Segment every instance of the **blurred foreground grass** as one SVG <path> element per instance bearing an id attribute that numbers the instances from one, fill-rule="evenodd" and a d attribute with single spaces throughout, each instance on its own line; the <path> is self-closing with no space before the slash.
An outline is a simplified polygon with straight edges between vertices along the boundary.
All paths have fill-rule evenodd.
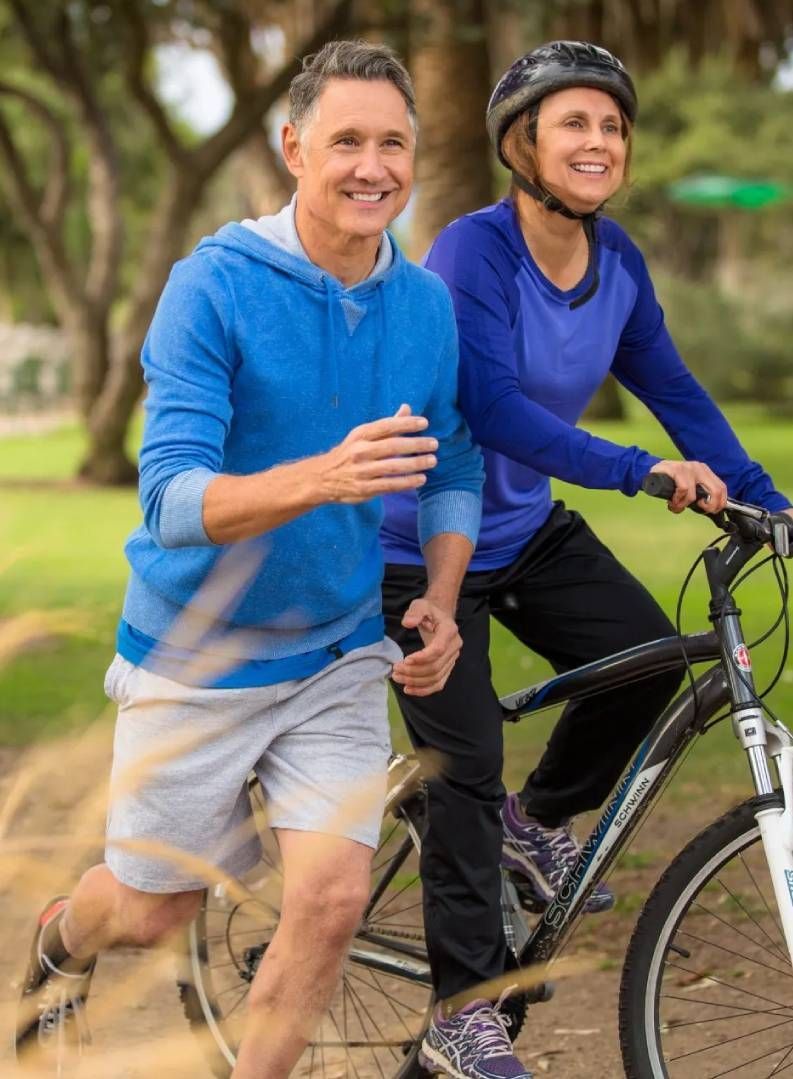
<path id="1" fill-rule="evenodd" d="M 46 628 L 20 646 L 18 654 L 0 661 L 0 744 L 22 744 L 81 726 L 97 717 L 106 705 L 102 690 L 103 672 L 112 655 L 115 628 L 127 576 L 122 542 L 140 518 L 136 497 L 132 490 L 94 490 L 70 483 L 82 446 L 78 429 L 66 428 L 45 435 L 0 439 L 0 627 L 25 612 L 69 612 L 70 621 L 56 633 Z M 582 512 L 601 537 L 673 614 L 679 586 L 696 553 L 716 535 L 706 520 L 692 514 L 672 517 L 661 502 L 639 497 L 630 501 L 617 493 L 585 491 L 558 484 L 557 495 Z M 767 466 L 782 489 L 793 493 L 793 460 L 790 431 L 747 409 L 732 409 L 729 414 L 750 452 Z M 677 790 L 685 792 L 687 784 L 728 786 L 745 780 L 746 766 L 726 724 L 698 745 L 678 780 Z M 497 689 L 505 693 L 548 676 L 547 666 L 495 626 L 493 660 Z M 553 718 L 547 715 L 507 730 L 507 772 L 510 783 L 520 781 L 542 746 Z M 744 586 L 743 603 L 748 639 L 753 639 L 773 622 L 780 604 L 771 570 L 763 570 Z M 625 424 L 598 424 L 596 433 L 622 443 L 637 443 L 660 454 L 673 452 L 652 419 L 637 415 Z M 693 582 L 684 611 L 684 629 L 706 628 L 706 591 L 701 577 Z M 778 713 L 793 720 L 793 670 L 789 667 L 769 700 Z M 775 668 L 779 651 L 777 636 L 752 658 L 762 687 Z M 400 722 L 395 721 L 396 743 L 405 745 Z"/>

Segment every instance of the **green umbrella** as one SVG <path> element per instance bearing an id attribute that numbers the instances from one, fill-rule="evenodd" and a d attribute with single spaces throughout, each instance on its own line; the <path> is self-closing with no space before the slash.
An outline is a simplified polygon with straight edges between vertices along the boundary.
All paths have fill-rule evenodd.
<path id="1" fill-rule="evenodd" d="M 699 174 L 679 180 L 668 186 L 668 192 L 673 201 L 705 207 L 757 210 L 783 202 L 793 197 L 793 187 L 773 180 L 749 180 L 715 174 Z"/>

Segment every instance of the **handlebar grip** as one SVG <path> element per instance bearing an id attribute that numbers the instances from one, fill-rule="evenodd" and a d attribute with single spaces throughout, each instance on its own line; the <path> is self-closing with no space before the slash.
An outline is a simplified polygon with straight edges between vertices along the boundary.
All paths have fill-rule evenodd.
<path id="1" fill-rule="evenodd" d="M 676 486 L 672 477 L 665 473 L 651 472 L 644 477 L 641 486 L 643 491 L 648 495 L 668 501 L 674 496 Z M 697 500 L 707 500 L 709 493 L 701 484 L 696 484 L 696 490 Z"/>
<path id="2" fill-rule="evenodd" d="M 667 501 L 673 497 L 676 488 L 673 478 L 665 473 L 649 472 L 642 481 L 641 486 L 643 491 L 648 495 L 652 497 L 661 498 Z"/>

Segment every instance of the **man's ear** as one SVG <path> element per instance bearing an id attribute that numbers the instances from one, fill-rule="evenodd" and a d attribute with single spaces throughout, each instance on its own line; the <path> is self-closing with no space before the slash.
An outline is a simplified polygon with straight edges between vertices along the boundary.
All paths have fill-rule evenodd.
<path id="1" fill-rule="evenodd" d="M 291 123 L 285 123 L 281 131 L 281 143 L 282 155 L 289 172 L 297 178 L 301 177 L 304 171 L 301 143 L 295 128 Z"/>

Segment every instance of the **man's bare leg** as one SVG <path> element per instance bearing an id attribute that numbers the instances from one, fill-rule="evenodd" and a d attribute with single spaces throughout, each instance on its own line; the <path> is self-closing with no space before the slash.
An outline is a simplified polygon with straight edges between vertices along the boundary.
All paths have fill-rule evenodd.
<path id="1" fill-rule="evenodd" d="M 336 987 L 346 949 L 358 925 L 368 897 L 372 849 L 352 840 L 315 833 L 281 829 L 277 833 L 283 861 L 284 885 L 281 919 L 252 985 L 245 1029 L 232 1079 L 286 1079 L 298 1061 L 318 1021 L 327 1008 Z"/>
<path id="2" fill-rule="evenodd" d="M 120 883 L 105 864 L 100 864 L 89 869 L 77 884 L 61 919 L 61 934 L 64 945 L 70 954 L 79 958 L 89 958 L 106 949 L 118 946 L 150 947 L 162 942 L 178 928 L 192 920 L 200 907 L 202 892 L 196 891 L 168 894 L 145 893 Z"/>

